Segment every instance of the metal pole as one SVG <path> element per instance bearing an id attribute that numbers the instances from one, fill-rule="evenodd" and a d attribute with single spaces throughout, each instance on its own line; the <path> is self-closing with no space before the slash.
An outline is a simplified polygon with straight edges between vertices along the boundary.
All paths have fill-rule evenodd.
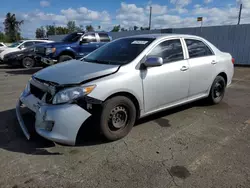
<path id="1" fill-rule="evenodd" d="M 241 17 L 242 8 L 242 4 L 240 4 L 240 8 L 238 20 L 238 25 L 240 25 Z"/>
<path id="2" fill-rule="evenodd" d="M 150 11 L 149 24 L 149 31 L 151 28 L 151 23 L 152 11 L 152 6 L 150 6 Z"/>
<path id="3" fill-rule="evenodd" d="M 201 32 L 202 32 L 203 20 L 201 22 Z"/>

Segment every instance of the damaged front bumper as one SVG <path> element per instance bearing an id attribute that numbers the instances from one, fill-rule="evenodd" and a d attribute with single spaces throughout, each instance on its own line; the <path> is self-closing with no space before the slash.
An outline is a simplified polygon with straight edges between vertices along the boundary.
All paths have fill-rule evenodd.
<path id="1" fill-rule="evenodd" d="M 57 60 L 44 57 L 41 57 L 41 62 L 48 65 L 53 65 L 57 63 Z"/>
<path id="2" fill-rule="evenodd" d="M 21 111 L 20 109 L 22 105 L 28 108 L 35 113 L 35 129 L 38 134 L 47 139 L 53 141 L 69 145 L 75 145 L 77 135 L 79 130 L 82 125 L 91 115 L 91 114 L 76 104 L 69 104 L 53 105 L 44 103 L 33 95 L 29 93 L 30 94 L 22 94 L 16 106 L 16 114 L 21 128 L 23 132 L 27 139 L 30 139 L 30 134 L 23 120 Z"/>

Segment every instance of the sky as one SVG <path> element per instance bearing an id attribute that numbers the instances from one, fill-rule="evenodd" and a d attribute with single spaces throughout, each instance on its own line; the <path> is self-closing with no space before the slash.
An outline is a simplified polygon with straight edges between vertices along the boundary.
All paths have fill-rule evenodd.
<path id="1" fill-rule="evenodd" d="M 21 28 L 22 35 L 23 37 L 34 38 L 36 28 L 50 24 L 54 24 L 58 26 L 65 26 L 67 22 L 73 20 L 79 25 L 85 26 L 91 23 L 96 29 L 100 25 L 102 30 L 110 31 L 114 25 L 120 25 L 125 28 L 128 29 L 134 26 L 144 27 L 148 27 L 150 6 L 152 6 L 152 29 L 165 28 L 194 27 L 200 26 L 200 22 L 197 22 L 197 17 L 203 17 L 203 26 L 236 24 L 238 20 L 239 8 L 241 3 L 243 4 L 242 17 L 241 23 L 250 23 L 250 0 L 125 0 L 121 1 L 115 0 L 5 0 L 7 1 L 1 0 L 0 13 L 0 22 L 2 23 L 7 12 L 15 13 L 18 20 L 24 20 L 24 23 Z M 0 23 L 0 32 L 3 31 L 4 26 Z"/>

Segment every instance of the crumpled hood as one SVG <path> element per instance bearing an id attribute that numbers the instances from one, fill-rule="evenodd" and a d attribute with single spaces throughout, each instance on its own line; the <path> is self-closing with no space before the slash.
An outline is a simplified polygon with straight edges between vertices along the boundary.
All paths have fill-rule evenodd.
<path id="1" fill-rule="evenodd" d="M 54 65 L 41 70 L 33 75 L 36 78 L 47 81 L 56 83 L 61 85 L 72 84 L 79 84 L 84 81 L 98 77 L 108 75 L 114 73 L 118 70 L 119 66 L 120 65 L 112 65 L 102 64 L 90 63 L 78 60 L 72 60 L 65 62 Z"/>

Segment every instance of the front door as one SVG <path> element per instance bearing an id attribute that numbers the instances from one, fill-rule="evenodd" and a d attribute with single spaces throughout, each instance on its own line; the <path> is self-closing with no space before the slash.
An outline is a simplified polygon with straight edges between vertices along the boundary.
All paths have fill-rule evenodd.
<path id="1" fill-rule="evenodd" d="M 160 43 L 146 56 L 149 57 L 163 57 L 163 65 L 159 67 L 151 67 L 141 71 L 144 93 L 144 103 L 145 113 L 151 112 L 160 109 L 173 105 L 179 102 L 185 101 L 188 97 L 189 81 L 189 66 L 187 60 L 184 60 L 184 56 L 182 44 L 180 39 L 170 39 L 172 40 L 167 40 Z"/>

